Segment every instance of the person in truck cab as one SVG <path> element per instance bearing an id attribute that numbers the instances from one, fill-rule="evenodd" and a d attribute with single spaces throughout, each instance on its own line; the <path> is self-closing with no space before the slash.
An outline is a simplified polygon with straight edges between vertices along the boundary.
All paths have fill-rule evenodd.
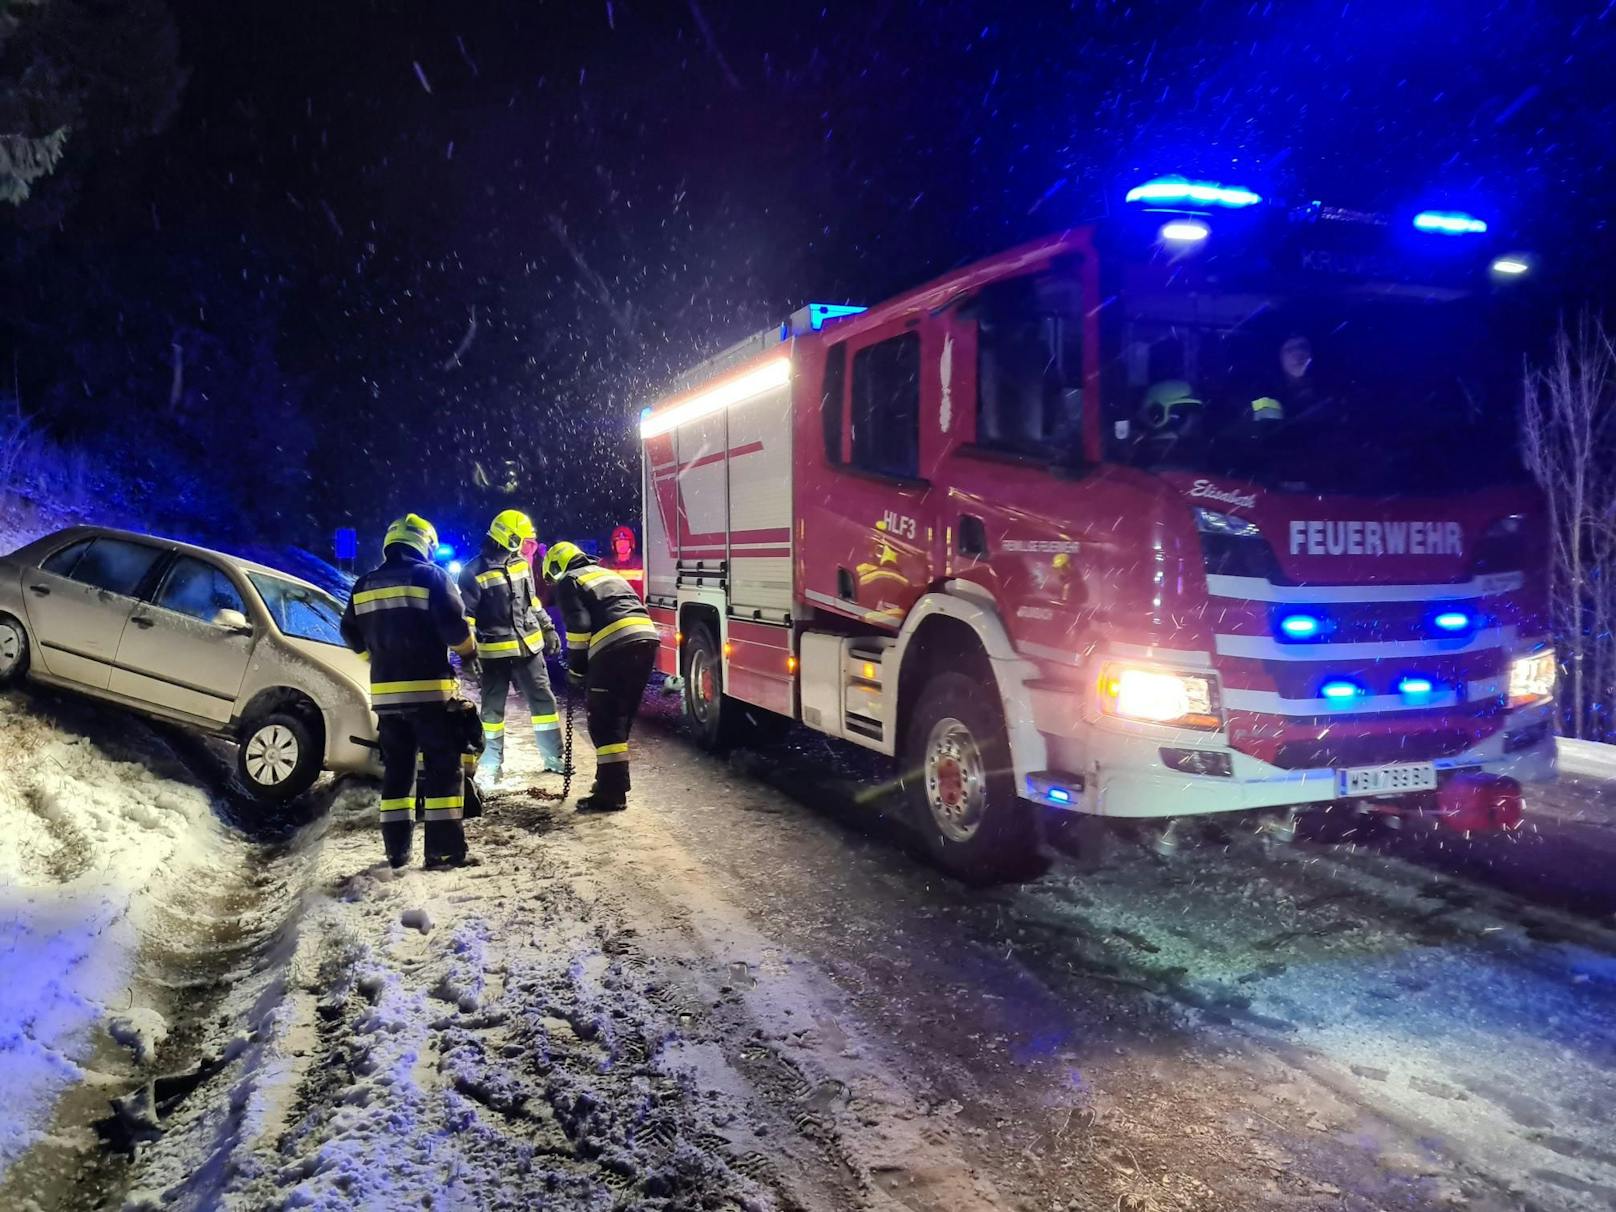
<path id="1" fill-rule="evenodd" d="M 481 718 L 485 744 L 476 775 L 484 795 L 491 791 L 502 770 L 507 702 L 513 680 L 524 695 L 545 772 L 562 771 L 559 713 L 544 657 L 561 652 L 561 638 L 539 599 L 525 548 L 536 545 L 536 528 L 527 514 L 508 508 L 493 519 L 478 556 L 462 568 L 459 583 L 469 621 L 473 623 L 482 683 Z"/>
<path id="2" fill-rule="evenodd" d="M 659 637 L 636 591 L 617 573 L 602 567 L 575 544 L 563 541 L 549 548 L 542 568 L 545 579 L 553 584 L 566 626 L 569 684 L 584 686 L 589 736 L 596 749 L 597 770 L 594 788 L 576 805 L 579 812 L 608 812 L 625 810 L 630 787 L 629 748 L 630 733 L 657 656 Z"/>
<path id="3" fill-rule="evenodd" d="M 1249 419 L 1253 424 L 1299 418 L 1312 411 L 1320 403 L 1312 373 L 1313 351 L 1310 339 L 1298 334 L 1289 337 L 1282 343 L 1279 355 L 1280 375 L 1272 394 L 1256 397 L 1251 401 Z"/>
<path id="4" fill-rule="evenodd" d="M 1205 403 L 1187 380 L 1165 379 L 1154 383 L 1146 390 L 1139 412 L 1141 429 L 1135 453 L 1135 463 L 1148 467 L 1185 461 L 1204 439 Z"/>
<path id="5" fill-rule="evenodd" d="M 425 866 L 429 869 L 476 864 L 468 857 L 462 822 L 465 802 L 461 759 L 462 745 L 451 705 L 456 687 L 448 651 L 468 657 L 475 653 L 475 641 L 451 577 L 431 561 L 439 540 L 432 523 L 413 513 L 393 521 L 385 533 L 383 564 L 359 577 L 339 625 L 347 645 L 370 661 L 371 700 L 378 719 L 378 740 L 384 767 L 379 818 L 389 865 L 398 869 L 409 861 L 416 805 L 417 754 L 422 759 L 420 788 L 425 826 Z"/>

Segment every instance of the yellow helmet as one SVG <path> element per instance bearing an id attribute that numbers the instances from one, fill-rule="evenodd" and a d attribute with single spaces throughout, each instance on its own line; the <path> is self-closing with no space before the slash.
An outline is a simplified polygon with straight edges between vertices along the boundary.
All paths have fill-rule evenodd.
<path id="1" fill-rule="evenodd" d="M 550 546 L 543 559 L 543 575 L 546 580 L 552 581 L 558 578 L 576 558 L 584 554 L 578 546 L 568 541 L 560 541 Z"/>
<path id="2" fill-rule="evenodd" d="M 495 543 L 509 551 L 514 552 L 519 550 L 523 542 L 536 540 L 536 528 L 528 515 L 516 509 L 507 509 L 498 514 L 492 521 L 488 533 Z"/>
<path id="3" fill-rule="evenodd" d="M 384 541 L 384 549 L 396 545 L 405 545 L 418 552 L 426 559 L 431 560 L 439 544 L 437 531 L 431 523 L 417 514 L 411 513 L 392 522 L 388 527 Z"/>

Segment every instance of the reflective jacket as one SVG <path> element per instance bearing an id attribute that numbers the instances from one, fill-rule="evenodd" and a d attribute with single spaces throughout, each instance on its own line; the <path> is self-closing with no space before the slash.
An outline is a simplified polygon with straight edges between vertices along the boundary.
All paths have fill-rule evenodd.
<path id="1" fill-rule="evenodd" d="M 599 567 L 590 557 L 580 557 L 555 580 L 556 598 L 562 610 L 567 640 L 569 669 L 578 673 L 585 672 L 590 658 L 611 646 L 632 640 L 657 639 L 657 633 L 637 593 L 618 573 Z"/>
<path id="2" fill-rule="evenodd" d="M 469 644 L 471 636 L 459 595 L 449 575 L 417 553 L 398 544 L 388 549 L 385 563 L 358 578 L 341 621 L 341 631 L 350 648 L 369 657 L 372 705 L 377 712 L 400 710 L 452 699 L 455 685 L 448 649 Z"/>
<path id="3" fill-rule="evenodd" d="M 475 633 L 478 657 L 483 660 L 532 657 L 544 653 L 544 632 L 555 627 L 539 602 L 530 564 L 518 554 L 492 559 L 484 553 L 465 566 L 460 575 L 460 587 L 467 615 Z"/>

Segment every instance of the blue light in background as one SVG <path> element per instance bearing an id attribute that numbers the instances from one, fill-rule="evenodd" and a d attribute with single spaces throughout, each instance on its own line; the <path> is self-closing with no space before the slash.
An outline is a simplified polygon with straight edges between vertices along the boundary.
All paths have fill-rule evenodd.
<path id="1" fill-rule="evenodd" d="M 1492 262 L 1490 267 L 1493 274 L 1509 277 L 1519 276 L 1528 273 L 1531 265 L 1523 258 L 1518 256 L 1504 256 L 1496 259 Z"/>
<path id="2" fill-rule="evenodd" d="M 1363 692 L 1362 688 L 1353 682 L 1344 680 L 1334 680 L 1324 684 L 1321 688 L 1321 693 L 1324 698 L 1336 702 L 1342 702 L 1360 696 Z"/>
<path id="3" fill-rule="evenodd" d="M 1433 625 L 1439 630 L 1450 633 L 1462 632 L 1471 626 L 1471 617 L 1467 612 L 1455 610 L 1441 612 L 1433 618 Z"/>
<path id="4" fill-rule="evenodd" d="M 1450 235 L 1483 234 L 1489 229 L 1486 222 L 1465 212 L 1423 211 L 1414 216 L 1413 225 L 1417 230 Z"/>
<path id="5" fill-rule="evenodd" d="M 815 331 L 819 331 L 827 320 L 863 313 L 867 309 L 862 306 L 809 303 L 810 326 Z"/>
<path id="6" fill-rule="evenodd" d="M 449 560 L 453 558 L 455 554 L 455 549 L 451 544 L 440 542 L 437 546 L 434 552 L 434 559 L 440 562 Z"/>
<path id="7" fill-rule="evenodd" d="M 1323 621 L 1315 616 L 1307 614 L 1292 614 L 1283 617 L 1279 623 L 1280 631 L 1288 638 L 1295 640 L 1310 640 L 1318 637 L 1323 632 Z"/>
<path id="8" fill-rule="evenodd" d="M 1403 678 L 1399 683 L 1398 689 L 1406 697 L 1421 697 L 1430 695 L 1434 689 L 1434 684 L 1429 678 L 1411 676 Z"/>
<path id="9" fill-rule="evenodd" d="M 1157 204 L 1194 203 L 1231 208 L 1242 208 L 1259 204 L 1262 200 L 1260 195 L 1243 187 L 1189 180 L 1179 176 L 1167 176 L 1153 179 L 1129 190 L 1124 199 L 1130 203 L 1152 203 Z"/>
<path id="10" fill-rule="evenodd" d="M 1163 241 L 1176 244 L 1191 244 L 1203 241 L 1210 235 L 1210 230 L 1206 224 L 1195 220 L 1175 220 L 1162 225 L 1159 234 Z"/>
<path id="11" fill-rule="evenodd" d="M 463 566 L 461 562 L 457 560 L 450 560 L 446 567 L 446 569 L 451 576 L 458 577 L 463 570 Z"/>

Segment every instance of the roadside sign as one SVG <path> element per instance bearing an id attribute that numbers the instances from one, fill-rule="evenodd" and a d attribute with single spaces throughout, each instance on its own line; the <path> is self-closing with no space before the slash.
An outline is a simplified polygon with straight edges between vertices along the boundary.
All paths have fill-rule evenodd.
<path id="1" fill-rule="evenodd" d="M 334 537 L 334 544 L 335 558 L 339 561 L 354 561 L 357 557 L 357 541 L 355 528 L 337 528 Z"/>

